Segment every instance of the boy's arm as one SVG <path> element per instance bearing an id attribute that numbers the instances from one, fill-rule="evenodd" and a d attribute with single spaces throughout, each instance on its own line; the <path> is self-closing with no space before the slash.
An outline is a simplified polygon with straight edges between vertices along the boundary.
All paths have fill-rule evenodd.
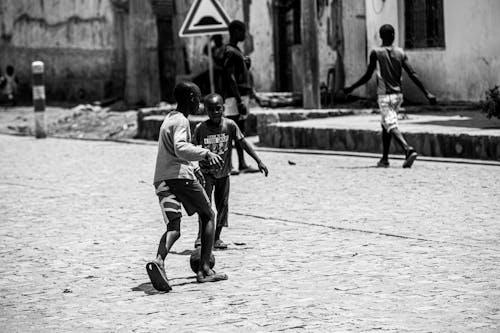
<path id="1" fill-rule="evenodd" d="M 197 146 L 201 145 L 201 141 L 199 137 L 200 133 L 200 129 L 201 123 L 198 123 L 195 128 L 194 133 L 192 139 L 192 143 L 196 146 Z"/>
<path id="2" fill-rule="evenodd" d="M 240 138 L 239 142 L 241 146 L 256 162 L 258 166 L 260 172 L 265 173 L 263 174 L 267 177 L 268 175 L 268 170 L 264 163 L 263 163 L 257 155 L 253 147 L 245 138 Z"/>
<path id="3" fill-rule="evenodd" d="M 189 126 L 189 122 L 186 118 L 185 123 L 174 126 L 173 141 L 174 150 L 177 156 L 189 161 L 194 161 L 207 160 L 211 165 L 215 165 L 222 166 L 222 160 L 220 156 L 211 152 L 207 149 L 195 146 L 187 140 L 187 126 Z"/>
<path id="4" fill-rule="evenodd" d="M 432 105 L 436 104 L 436 97 L 428 91 L 418 77 L 417 74 L 409 63 L 408 59 L 405 54 L 405 56 L 403 60 L 402 65 L 404 69 L 407 73 L 410 78 L 420 90 L 424 93 L 426 97 Z"/>
<path id="5" fill-rule="evenodd" d="M 367 69 L 365 73 L 359 80 L 349 87 L 344 88 L 343 90 L 345 94 L 348 94 L 360 86 L 365 84 L 369 81 L 373 74 L 376 68 L 376 63 L 377 59 L 375 51 L 372 51 L 370 54 L 369 63 Z"/>

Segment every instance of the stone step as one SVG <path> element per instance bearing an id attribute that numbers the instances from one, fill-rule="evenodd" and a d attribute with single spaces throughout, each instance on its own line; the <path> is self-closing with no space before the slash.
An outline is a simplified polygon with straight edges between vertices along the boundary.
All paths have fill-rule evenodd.
<path id="1" fill-rule="evenodd" d="M 330 150 L 380 153 L 382 145 L 379 115 L 369 116 L 349 116 L 325 119 L 275 123 L 267 126 L 267 130 L 259 135 L 259 145 L 267 147 L 284 148 L 319 149 Z M 500 128 L 481 128 L 454 126 L 445 126 L 446 122 L 463 120 L 451 117 L 435 115 L 410 115 L 408 120 L 400 120 L 400 128 L 408 142 L 422 155 L 433 157 L 445 157 L 496 160 L 500 160 Z M 402 153 L 401 149 L 392 142 L 391 153 Z"/>

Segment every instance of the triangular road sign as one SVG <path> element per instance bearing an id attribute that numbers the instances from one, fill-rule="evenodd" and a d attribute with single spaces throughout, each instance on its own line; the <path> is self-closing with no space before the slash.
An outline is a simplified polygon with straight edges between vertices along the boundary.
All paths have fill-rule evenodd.
<path id="1" fill-rule="evenodd" d="M 221 5 L 218 0 L 195 0 L 188 13 L 179 32 L 180 37 L 217 34 L 223 33 L 228 31 L 228 27 L 230 20 L 227 14 Z"/>

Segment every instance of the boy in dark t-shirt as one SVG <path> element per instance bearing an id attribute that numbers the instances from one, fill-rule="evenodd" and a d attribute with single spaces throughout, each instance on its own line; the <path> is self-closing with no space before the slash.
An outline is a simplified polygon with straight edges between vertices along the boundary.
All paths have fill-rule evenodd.
<path id="1" fill-rule="evenodd" d="M 216 226 L 214 247 L 220 249 L 224 249 L 228 247 L 220 238 L 222 228 L 228 226 L 228 204 L 230 184 L 229 177 L 232 168 L 231 161 L 231 156 L 233 141 L 240 143 L 242 147 L 256 162 L 260 171 L 267 177 L 268 173 L 268 169 L 260 159 L 251 145 L 245 139 L 239 128 L 233 120 L 223 117 L 224 107 L 224 103 L 222 97 L 217 94 L 210 94 L 204 98 L 204 106 L 210 119 L 197 125 L 194 132 L 193 139 L 193 144 L 201 146 L 220 156 L 223 161 L 222 168 L 200 161 L 199 165 L 204 177 L 205 182 L 204 187 L 208 196 L 211 200 L 213 192 L 217 213 Z M 200 231 L 195 242 L 195 248 L 200 244 Z"/>

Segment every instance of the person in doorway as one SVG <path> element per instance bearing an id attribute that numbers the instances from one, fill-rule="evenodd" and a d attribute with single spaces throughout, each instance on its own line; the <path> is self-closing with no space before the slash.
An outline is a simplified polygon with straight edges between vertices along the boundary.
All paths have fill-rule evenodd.
<path id="1" fill-rule="evenodd" d="M 408 144 L 398 127 L 398 111 L 403 101 L 402 86 L 402 70 L 404 69 L 412 80 L 425 95 L 431 104 L 436 104 L 436 97 L 426 89 L 409 63 L 408 59 L 403 49 L 393 45 L 395 37 L 395 32 L 393 26 L 386 24 L 379 29 L 379 33 L 382 40 L 382 45 L 372 50 L 370 54 L 368 67 L 364 75 L 356 82 L 352 85 L 343 89 L 344 94 L 349 94 L 358 87 L 367 83 L 372 76 L 374 71 L 377 70 L 377 87 L 378 103 L 381 115 L 383 151 L 382 157 L 377 164 L 378 167 L 389 167 L 389 151 L 392 137 L 405 152 L 405 160 L 403 164 L 403 168 L 410 168 L 416 159 L 418 154 L 414 148 Z"/>

